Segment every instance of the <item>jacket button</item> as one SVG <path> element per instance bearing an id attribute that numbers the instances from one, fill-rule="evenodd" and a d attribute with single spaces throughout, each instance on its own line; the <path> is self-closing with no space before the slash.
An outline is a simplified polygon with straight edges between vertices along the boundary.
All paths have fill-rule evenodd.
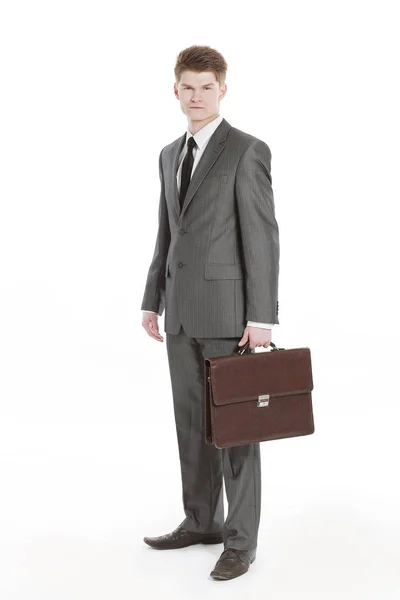
<path id="1" fill-rule="evenodd" d="M 178 231 L 179 235 L 183 235 L 185 232 L 185 230 L 183 229 L 179 229 Z"/>
<path id="2" fill-rule="evenodd" d="M 184 266 L 182 262 L 179 262 L 178 265 L 179 268 L 182 268 Z"/>

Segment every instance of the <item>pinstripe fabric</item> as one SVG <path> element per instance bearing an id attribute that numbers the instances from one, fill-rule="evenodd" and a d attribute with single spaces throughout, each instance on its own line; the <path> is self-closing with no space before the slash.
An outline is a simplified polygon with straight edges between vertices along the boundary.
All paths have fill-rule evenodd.
<path id="1" fill-rule="evenodd" d="M 257 540 L 260 517 L 261 497 L 261 472 L 259 443 L 229 448 L 219 449 L 212 445 L 207 445 L 204 440 L 204 403 L 203 364 L 206 357 L 229 355 L 234 351 L 240 338 L 190 338 L 182 328 L 177 335 L 167 333 L 166 340 L 173 396 L 176 426 L 182 477 L 183 505 L 186 517 L 180 525 L 191 531 L 209 533 L 222 531 L 225 547 L 251 550 L 257 547 Z M 228 513 L 224 522 L 223 490 L 222 485 L 224 479 L 228 505 Z"/>
<path id="2" fill-rule="evenodd" d="M 276 220 L 271 175 L 271 153 L 266 143 L 232 126 L 223 118 L 209 141 L 191 178 L 182 211 L 180 211 L 176 177 L 179 156 L 186 139 L 186 133 L 162 149 L 159 159 L 161 189 L 159 205 L 159 227 L 152 260 L 148 272 L 141 308 L 163 314 L 165 308 L 164 329 L 166 333 L 179 334 L 181 324 L 189 337 L 241 337 L 247 321 L 278 323 L 279 231 Z"/>

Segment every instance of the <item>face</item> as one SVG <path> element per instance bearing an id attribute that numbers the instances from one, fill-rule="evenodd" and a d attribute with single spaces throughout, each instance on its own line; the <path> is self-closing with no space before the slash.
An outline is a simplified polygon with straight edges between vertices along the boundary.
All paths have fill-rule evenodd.
<path id="1" fill-rule="evenodd" d="M 226 84 L 220 85 L 216 79 L 214 73 L 210 71 L 200 72 L 184 71 L 181 76 L 179 83 L 174 85 L 174 93 L 177 99 L 179 99 L 182 112 L 187 116 L 189 121 L 194 122 L 209 122 L 218 116 L 220 100 L 225 96 L 227 89 Z"/>

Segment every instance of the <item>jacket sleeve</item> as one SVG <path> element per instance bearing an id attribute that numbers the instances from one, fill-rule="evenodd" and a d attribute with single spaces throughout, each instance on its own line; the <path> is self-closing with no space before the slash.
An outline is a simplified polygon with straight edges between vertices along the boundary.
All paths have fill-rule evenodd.
<path id="1" fill-rule="evenodd" d="M 278 289 L 280 248 L 279 243 L 279 229 L 275 216 L 274 196 L 272 188 L 271 165 L 271 153 L 267 144 L 260 140 L 255 139 L 242 154 L 237 168 L 235 182 L 235 193 L 239 222 L 242 256 L 245 269 L 246 320 L 274 324 L 278 324 Z"/>
<path id="2" fill-rule="evenodd" d="M 149 268 L 142 302 L 141 309 L 156 312 L 161 316 L 165 307 L 165 276 L 166 260 L 168 253 L 171 238 L 166 200 L 165 195 L 165 189 L 162 165 L 162 149 L 159 156 L 159 174 L 161 186 L 158 215 L 158 231 L 151 263 Z"/>

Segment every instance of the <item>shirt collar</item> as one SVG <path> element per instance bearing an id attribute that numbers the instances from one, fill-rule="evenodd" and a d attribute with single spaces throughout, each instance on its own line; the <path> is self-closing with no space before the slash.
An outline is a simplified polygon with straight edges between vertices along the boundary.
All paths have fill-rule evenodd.
<path id="1" fill-rule="evenodd" d="M 201 149 L 202 147 L 207 141 L 215 131 L 218 126 L 219 126 L 223 119 L 224 118 L 220 115 L 206 125 L 201 128 L 197 133 L 193 135 L 188 128 L 186 134 L 186 144 L 188 139 L 188 138 L 193 136 L 198 148 Z"/>

